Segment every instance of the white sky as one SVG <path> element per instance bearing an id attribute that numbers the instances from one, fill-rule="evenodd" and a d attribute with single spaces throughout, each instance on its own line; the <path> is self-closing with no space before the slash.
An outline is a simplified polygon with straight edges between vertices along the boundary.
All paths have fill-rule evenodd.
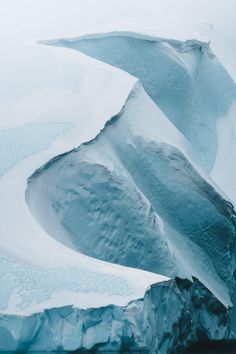
<path id="1" fill-rule="evenodd" d="M 164 9 L 173 9 L 172 16 L 188 7 L 197 10 L 202 15 L 209 19 L 222 31 L 231 30 L 235 29 L 234 21 L 234 17 L 236 9 L 236 0 L 133 0 L 0 0 L 0 30 L 1 36 L 7 37 L 18 36 L 24 34 L 30 37 L 34 33 L 40 34 L 47 31 L 55 32 L 58 31 L 66 25 L 72 28 L 83 30 L 103 25 L 125 17 L 141 18 L 158 16 L 158 13 L 166 10 Z M 171 14 L 166 11 L 166 17 Z"/>

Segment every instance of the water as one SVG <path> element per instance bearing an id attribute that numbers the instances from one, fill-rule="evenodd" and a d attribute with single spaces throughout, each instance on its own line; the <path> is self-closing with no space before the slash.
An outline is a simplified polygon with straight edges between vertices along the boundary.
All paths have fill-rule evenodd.
<path id="1" fill-rule="evenodd" d="M 207 342 L 192 346 L 192 347 L 187 350 L 184 354 L 236 354 L 236 341 L 226 341 L 228 342 L 220 341 L 215 341 L 213 342 Z"/>

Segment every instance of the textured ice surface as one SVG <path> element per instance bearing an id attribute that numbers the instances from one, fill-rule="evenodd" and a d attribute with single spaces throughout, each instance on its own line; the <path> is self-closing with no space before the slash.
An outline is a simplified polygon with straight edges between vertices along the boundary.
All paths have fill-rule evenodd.
<path id="1" fill-rule="evenodd" d="M 228 312 L 199 282 L 191 283 L 187 281 L 171 281 L 164 283 L 160 283 L 152 287 L 142 299 L 131 302 L 125 307 L 113 306 L 82 310 L 71 306 L 66 306 L 59 308 L 54 308 L 26 317 L 22 316 L 0 315 L 0 350 L 8 351 L 21 350 L 33 351 L 74 350 L 79 348 L 96 350 L 104 352 L 136 351 L 159 354 L 174 353 L 181 348 L 185 347 L 188 343 L 198 339 L 224 339 L 227 335 L 227 322 Z M 202 303 L 202 298 L 206 299 L 206 303 Z"/>
<path id="2" fill-rule="evenodd" d="M 74 249 L 93 257 L 170 276 L 188 277 L 195 276 L 225 304 L 229 304 L 232 285 L 233 268 L 230 248 L 235 243 L 235 215 L 232 205 L 226 201 L 191 163 L 191 150 L 184 138 L 167 119 L 150 99 L 141 87 L 137 87 L 131 94 L 122 112 L 111 120 L 97 138 L 83 145 L 74 151 L 51 160 L 30 178 L 26 196 L 27 201 L 33 214 L 46 231 L 66 244 L 69 237 Z M 52 232 L 58 223 L 62 224 L 61 235 Z"/>
<path id="3" fill-rule="evenodd" d="M 215 160 L 217 148 L 217 136 L 216 127 L 218 118 L 227 114 L 232 103 L 236 96 L 236 90 L 234 82 L 219 61 L 211 52 L 206 43 L 200 43 L 196 41 L 189 41 L 182 43 L 171 41 L 140 38 L 136 35 L 119 33 L 90 36 L 76 40 L 62 40 L 55 43 L 78 50 L 95 58 L 122 69 L 139 78 L 145 90 L 158 106 L 186 137 L 198 153 L 203 164 L 210 171 Z"/>
<path id="4" fill-rule="evenodd" d="M 65 290 L 70 292 L 87 294 L 92 293 L 99 293 L 105 296 L 132 296 L 134 290 L 130 284 L 120 277 L 115 275 L 109 275 L 87 269 L 85 263 L 83 267 L 77 268 L 70 266 L 63 268 L 59 270 L 52 267 L 39 267 L 26 265 L 16 261 L 11 260 L 7 258 L 1 258 L 0 261 L 1 266 L 0 271 L 0 279 L 4 282 L 5 286 L 4 296 L 1 296 L 0 303 L 0 311 L 3 311 L 7 308 L 9 299 L 14 292 L 18 299 L 17 305 L 19 312 L 23 312 L 30 306 L 32 302 L 46 302 L 53 293 L 59 293 Z"/>

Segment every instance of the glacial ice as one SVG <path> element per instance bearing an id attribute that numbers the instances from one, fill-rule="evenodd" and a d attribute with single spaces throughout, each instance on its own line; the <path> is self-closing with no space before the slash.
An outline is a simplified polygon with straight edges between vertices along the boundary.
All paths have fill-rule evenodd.
<path id="1" fill-rule="evenodd" d="M 210 292 L 197 281 L 193 283 L 179 280 L 171 280 L 167 282 L 156 284 L 148 290 L 143 299 L 130 302 L 127 306 L 123 307 L 112 305 L 95 309 L 81 309 L 70 306 L 66 306 L 58 308 L 51 308 L 40 313 L 35 313 L 29 316 L 0 315 L 0 348 L 9 351 L 70 351 L 80 348 L 100 352 L 115 352 L 119 353 L 125 350 L 129 352 L 137 351 L 153 354 L 175 353 L 192 341 L 204 339 L 222 339 L 227 337 L 227 329 L 228 311 L 212 296 Z M 201 302 L 203 297 L 207 303 Z"/>
<path id="2" fill-rule="evenodd" d="M 7 78 L 0 100 L 0 115 L 5 118 L 0 122 L 0 187 L 2 219 L 0 225 L 0 279 L 3 286 L 0 291 L 0 351 L 30 351 L 74 350 L 81 348 L 99 350 L 147 350 L 152 353 L 174 353 L 193 341 L 205 339 L 221 339 L 231 337 L 229 321 L 233 284 L 235 241 L 235 213 L 228 196 L 234 201 L 234 169 L 230 165 L 235 140 L 232 135 L 226 147 L 222 142 L 230 136 L 234 121 L 235 84 L 198 33 L 196 37 L 180 36 L 178 31 L 168 36 L 149 36 L 125 32 L 54 41 L 53 45 L 71 47 L 122 69 L 137 77 L 142 82 L 133 89 L 136 78 L 66 48 L 58 48 L 23 42 L 21 27 L 16 42 L 3 42 L 0 63 L 1 77 Z M 28 16 L 35 26 L 32 32 L 27 30 L 26 38 L 55 37 L 59 34 L 71 36 L 69 29 L 77 30 L 78 19 L 76 12 L 63 34 L 47 22 L 42 32 L 38 27 L 36 17 Z M 232 173 L 229 179 L 223 177 L 224 167 Z M 184 19 L 184 8 L 177 6 L 179 12 Z M 226 193 L 222 192 L 209 176 L 210 171 L 213 179 Z M 170 280 L 156 272 L 175 278 Z"/>
<path id="3" fill-rule="evenodd" d="M 202 162 L 207 169 L 211 171 L 216 155 L 217 143 L 216 120 L 228 112 L 233 100 L 236 99 L 236 90 L 234 82 L 215 56 L 211 52 L 207 44 L 195 41 L 187 41 L 183 43 L 155 39 L 141 38 L 137 35 L 117 33 L 111 34 L 107 33 L 102 36 L 95 35 L 75 40 L 64 40 L 56 42 L 56 44 L 75 49 L 128 72 L 138 78 L 149 95 L 165 114 L 186 137 L 199 154 Z M 224 83 L 219 86 L 219 82 Z"/>
<path id="4" fill-rule="evenodd" d="M 231 249 L 235 243 L 235 213 L 231 204 L 223 198 L 195 167 L 191 162 L 191 149 L 183 137 L 166 118 L 147 95 L 141 87 L 137 86 L 131 93 L 121 113 L 108 122 L 103 131 L 93 140 L 73 151 L 51 160 L 31 176 L 26 193 L 26 199 L 33 214 L 46 231 L 54 237 L 60 237 L 60 241 L 87 255 L 114 263 L 147 270 L 168 276 L 190 277 L 195 276 L 226 305 L 230 305 L 230 296 L 232 289 L 233 267 Z M 54 234 L 54 229 L 59 222 L 62 226 L 60 235 Z"/>

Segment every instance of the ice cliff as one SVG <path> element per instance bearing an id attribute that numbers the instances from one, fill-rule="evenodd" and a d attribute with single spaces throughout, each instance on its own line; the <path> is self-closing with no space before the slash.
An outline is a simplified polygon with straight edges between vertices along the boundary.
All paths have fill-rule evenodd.
<path id="1" fill-rule="evenodd" d="M 134 352 L 168 354 L 180 352 L 189 342 L 206 339 L 221 339 L 227 337 L 226 324 L 228 320 L 228 313 L 221 303 L 213 296 L 199 282 L 192 283 L 188 281 L 170 280 L 170 281 L 153 285 L 147 292 L 143 299 L 130 302 L 127 306 L 123 307 L 112 305 L 95 309 L 91 308 L 84 310 L 70 306 L 49 309 L 27 317 L 11 315 L 0 315 L 0 345 L 6 351 L 73 351 L 77 349 L 92 350 L 99 353 L 108 352 Z M 204 297 L 206 303 L 201 302 Z"/>

